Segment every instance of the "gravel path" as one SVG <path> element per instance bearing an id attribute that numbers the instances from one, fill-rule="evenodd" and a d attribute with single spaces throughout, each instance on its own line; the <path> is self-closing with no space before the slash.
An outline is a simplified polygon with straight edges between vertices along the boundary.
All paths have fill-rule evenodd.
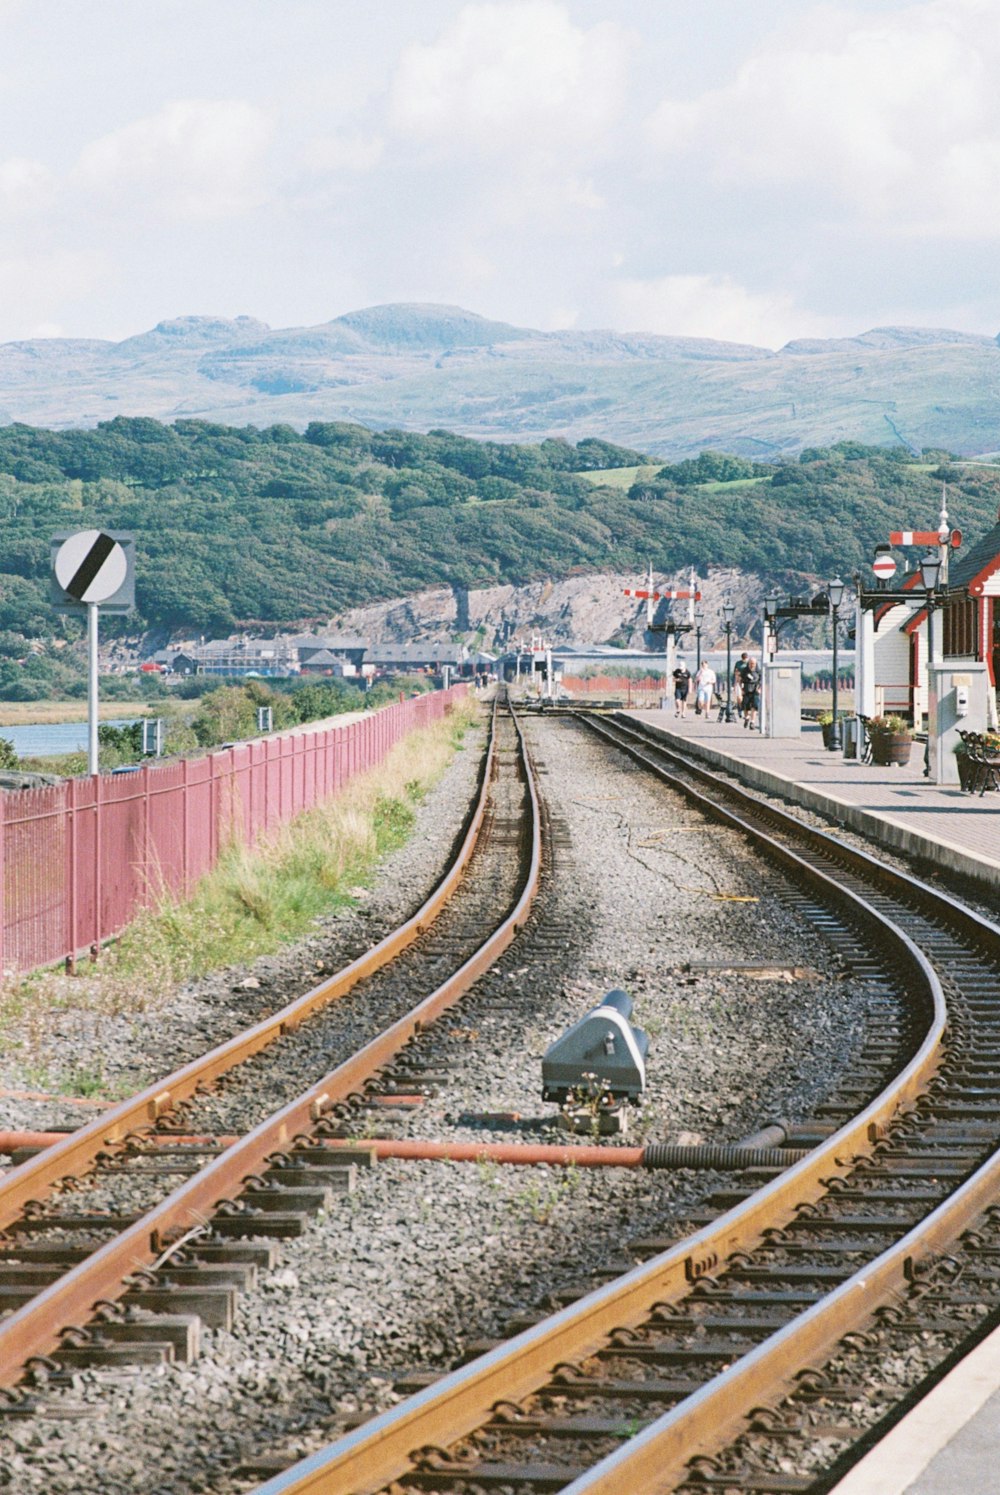
<path id="1" fill-rule="evenodd" d="M 527 727 L 559 838 L 554 871 L 530 926 L 459 1011 L 419 1039 L 420 1058 L 453 1081 L 392 1128 L 403 1135 L 490 1140 L 566 1140 L 540 1096 L 540 1060 L 546 1046 L 614 986 L 624 986 L 636 1002 L 633 1021 L 650 1033 L 647 1103 L 634 1116 L 626 1142 L 733 1139 L 778 1116 L 802 1120 L 846 1065 L 863 1034 L 868 993 L 846 979 L 835 955 L 782 904 L 780 879 L 761 868 L 739 835 L 704 821 L 681 801 L 573 723 L 533 719 Z M 511 1312 L 541 1306 L 553 1290 L 579 1283 L 616 1256 L 627 1238 L 657 1229 L 718 1185 L 718 1176 L 385 1162 L 360 1174 L 359 1185 L 299 1240 L 281 1245 L 281 1265 L 241 1300 L 233 1332 L 208 1332 L 199 1362 L 155 1371 L 82 1372 L 72 1389 L 45 1394 L 50 1415 L 2 1427 L 0 1487 L 49 1495 L 184 1495 L 197 1491 L 226 1495 L 250 1487 L 226 1474 L 246 1454 L 276 1450 L 295 1456 L 334 1435 L 351 1416 L 391 1404 L 393 1377 L 406 1368 L 446 1368 L 470 1341 L 499 1333 Z M 687 970 L 689 963 L 755 960 L 808 970 L 802 980 L 756 980 Z"/>

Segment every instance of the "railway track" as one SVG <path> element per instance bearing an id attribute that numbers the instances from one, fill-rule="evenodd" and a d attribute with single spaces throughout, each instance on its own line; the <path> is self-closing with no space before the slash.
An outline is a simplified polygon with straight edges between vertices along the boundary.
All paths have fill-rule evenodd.
<path id="1" fill-rule="evenodd" d="M 687 1217 L 678 1232 L 633 1243 L 617 1271 L 539 1322 L 514 1323 L 512 1336 L 259 1487 L 258 1495 L 369 1495 L 380 1490 L 454 1492 L 561 1490 L 570 1495 L 641 1495 L 645 1491 L 814 1492 L 829 1489 L 867 1437 L 936 1367 L 1000 1314 L 1000 1205 L 1000 928 L 943 894 L 759 800 L 724 777 L 690 763 L 632 722 L 588 719 L 603 739 L 685 794 L 706 814 L 742 831 L 796 883 L 802 913 L 824 929 L 884 999 L 884 1016 L 865 1052 L 862 1072 L 818 1110 L 811 1153 L 783 1170 L 761 1170 L 744 1187 L 719 1191 L 710 1218 Z"/>
<path id="2" fill-rule="evenodd" d="M 345 1151 L 332 1138 L 343 1105 L 419 1089 L 420 1076 L 407 1065 L 404 1051 L 411 1038 L 457 1001 L 513 940 L 527 917 L 540 877 L 542 815 L 520 727 L 505 707 L 496 707 L 475 806 L 449 868 L 419 911 L 360 958 L 277 1013 L 28 1159 L 0 1181 L 0 1375 L 6 1413 L 32 1412 L 32 1399 L 19 1384 L 28 1369 L 58 1375 L 81 1365 L 156 1363 L 195 1355 L 200 1323 L 223 1327 L 231 1321 L 234 1295 L 274 1260 L 274 1241 L 303 1231 L 307 1216 L 348 1186 L 364 1150 Z M 219 1137 L 219 1114 L 230 1122 L 235 1135 Z"/>

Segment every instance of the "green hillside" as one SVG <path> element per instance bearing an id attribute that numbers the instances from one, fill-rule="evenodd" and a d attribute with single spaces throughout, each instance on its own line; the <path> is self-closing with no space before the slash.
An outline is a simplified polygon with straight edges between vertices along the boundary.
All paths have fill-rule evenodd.
<path id="1" fill-rule="evenodd" d="M 952 518 L 973 538 L 996 521 L 1000 472 L 987 466 L 953 466 L 942 452 L 913 458 L 903 446 L 886 449 L 843 443 L 774 465 L 714 454 L 660 468 L 647 455 L 599 441 L 548 440 L 532 447 L 477 441 L 438 430 L 424 436 L 337 423 L 313 423 L 303 435 L 286 426 L 233 428 L 187 419 L 168 427 L 149 419 L 118 419 L 93 429 L 56 432 L 16 425 L 0 429 L 0 512 L 4 541 L 0 570 L 0 658 L 24 655 L 24 637 L 49 635 L 56 624 L 47 599 L 50 533 L 61 528 L 100 526 L 134 531 L 138 540 L 137 621 L 157 628 L 215 634 L 245 622 L 288 623 L 442 584 L 473 587 L 596 571 L 644 568 L 735 566 L 792 584 L 793 578 L 852 573 L 892 528 L 932 525 L 938 513 L 941 477 L 948 477 Z M 639 480 L 622 487 L 621 468 Z"/>

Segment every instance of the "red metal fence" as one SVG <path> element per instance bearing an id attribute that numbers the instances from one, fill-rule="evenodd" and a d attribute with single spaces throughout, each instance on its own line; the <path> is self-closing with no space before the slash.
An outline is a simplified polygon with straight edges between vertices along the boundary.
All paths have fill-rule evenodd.
<path id="1" fill-rule="evenodd" d="M 665 691 L 664 677 L 647 676 L 640 679 L 602 675 L 582 677 L 564 675 L 562 681 L 563 688 L 576 696 L 589 694 L 607 697 L 620 697 L 627 705 L 659 707 Z"/>
<path id="2" fill-rule="evenodd" d="M 349 779 L 378 763 L 403 736 L 440 718 L 468 689 L 463 685 L 409 699 L 348 724 L 259 739 L 196 758 L 154 766 L 148 763 L 134 773 L 67 780 L 56 786 L 0 794 L 0 879 L 3 901 L 0 929 L 0 972 L 22 972 L 99 945 L 164 892 L 183 894 L 215 864 L 221 848 L 234 839 L 249 839 L 336 794 Z"/>

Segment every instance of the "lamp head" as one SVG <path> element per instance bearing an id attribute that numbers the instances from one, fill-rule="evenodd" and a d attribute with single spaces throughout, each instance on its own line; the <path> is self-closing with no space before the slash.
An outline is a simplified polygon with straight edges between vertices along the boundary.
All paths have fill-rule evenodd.
<path id="1" fill-rule="evenodd" d="M 764 597 L 764 608 L 765 616 L 769 619 L 775 618 L 779 601 L 779 595 L 775 590 Z"/>
<path id="2" fill-rule="evenodd" d="M 930 551 L 922 557 L 920 566 L 923 585 L 928 592 L 936 591 L 941 569 L 941 560 L 938 552 Z"/>
<path id="3" fill-rule="evenodd" d="M 724 620 L 727 625 L 731 625 L 735 612 L 735 606 L 730 600 L 725 600 L 722 605 L 722 612 Z"/>
<path id="4" fill-rule="evenodd" d="M 835 610 L 839 608 L 843 599 L 845 588 L 844 583 L 838 576 L 827 585 L 827 594 L 831 608 Z"/>

